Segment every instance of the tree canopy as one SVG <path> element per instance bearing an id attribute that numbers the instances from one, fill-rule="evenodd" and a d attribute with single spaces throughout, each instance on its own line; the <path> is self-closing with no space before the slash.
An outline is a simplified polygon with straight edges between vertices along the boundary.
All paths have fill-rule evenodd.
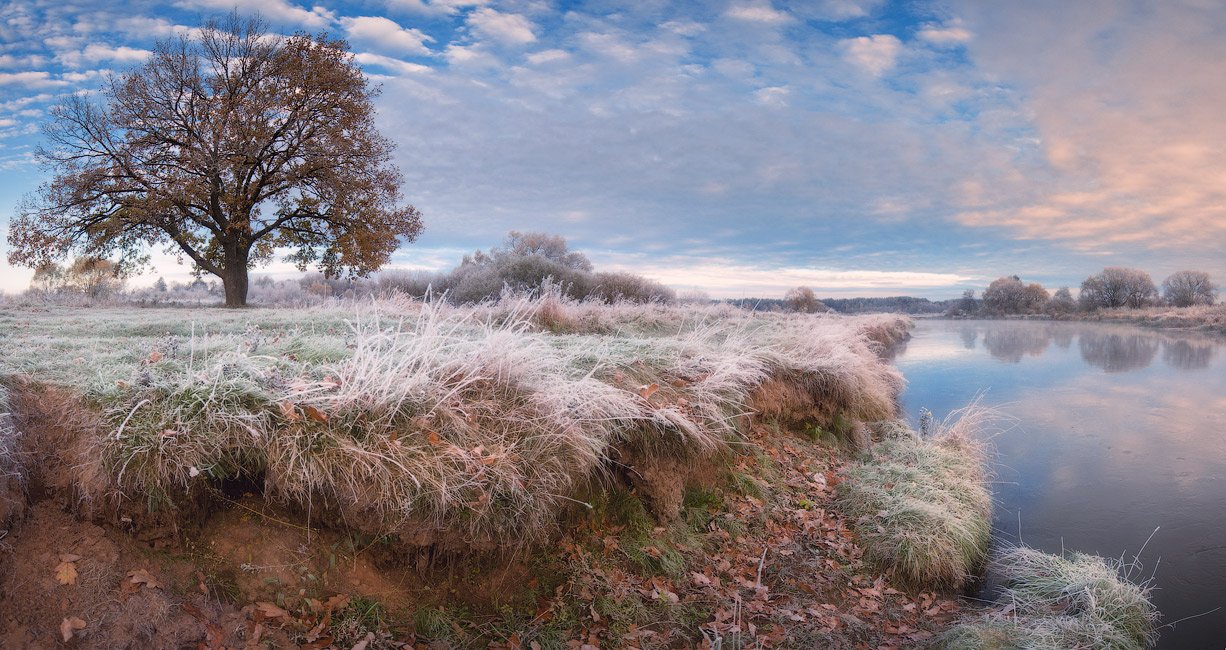
<path id="1" fill-rule="evenodd" d="M 225 21 L 211 21 L 196 34 L 160 42 L 148 63 L 108 81 L 99 104 L 76 94 L 52 110 L 39 156 L 55 176 L 24 202 L 9 227 L 10 263 L 36 267 L 73 254 L 90 258 L 113 257 L 122 265 L 143 261 L 149 244 L 189 257 L 198 272 L 216 275 L 224 282 L 227 306 L 245 305 L 250 266 L 269 261 L 279 248 L 301 269 L 316 266 L 327 274 L 365 275 L 385 264 L 402 241 L 413 241 L 421 229 L 421 213 L 402 202 L 400 172 L 391 161 L 393 144 L 375 129 L 372 89 L 343 40 L 299 34 L 284 39 L 267 33 L 259 18 L 244 20 L 232 13 Z"/>

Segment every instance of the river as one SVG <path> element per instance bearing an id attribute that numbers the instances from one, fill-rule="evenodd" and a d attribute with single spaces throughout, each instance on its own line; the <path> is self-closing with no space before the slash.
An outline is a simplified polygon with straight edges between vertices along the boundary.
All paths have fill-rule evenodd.
<path id="1" fill-rule="evenodd" d="M 894 362 L 909 380 L 902 400 L 908 418 L 915 423 L 923 406 L 939 418 L 981 396 L 982 403 L 997 407 L 1012 420 L 994 438 L 995 544 L 1018 543 L 1055 553 L 1067 549 L 1132 560 L 1153 533 L 1139 558 L 1145 578 L 1153 577 L 1154 601 L 1163 616 L 1162 624 L 1197 616 L 1160 629 L 1159 649 L 1226 648 L 1226 336 L 1151 330 L 1125 325 L 1031 321 L 963 321 L 919 320 L 910 341 L 896 353 Z"/>

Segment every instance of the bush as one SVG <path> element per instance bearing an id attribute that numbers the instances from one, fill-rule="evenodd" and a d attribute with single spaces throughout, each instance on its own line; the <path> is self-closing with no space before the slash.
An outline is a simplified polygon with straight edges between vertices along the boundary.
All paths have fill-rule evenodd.
<path id="1" fill-rule="evenodd" d="M 1080 303 L 1085 310 L 1095 310 L 1103 308 L 1117 308 L 1121 307 L 1138 308 L 1153 304 L 1158 297 L 1157 289 L 1151 277 L 1142 270 L 1120 267 L 1107 267 L 1101 272 L 1086 279 L 1081 286 Z"/>

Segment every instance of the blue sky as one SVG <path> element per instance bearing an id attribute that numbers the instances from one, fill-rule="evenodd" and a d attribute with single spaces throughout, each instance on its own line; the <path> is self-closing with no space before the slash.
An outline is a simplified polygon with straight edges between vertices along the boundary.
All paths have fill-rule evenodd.
<path id="1" fill-rule="evenodd" d="M 948 298 L 1009 273 L 1052 286 L 1071 285 L 1107 265 L 1138 265 L 1158 279 L 1183 268 L 1204 269 L 1226 283 L 1226 94 L 1226 6 L 1209 0 L 1025 2 L 834 0 L 731 0 L 726 2 L 379 0 L 298 4 L 291 0 L 115 2 L 6 1 L 0 14 L 0 225 L 5 228 L 20 199 L 48 178 L 32 158 L 48 108 L 68 93 L 97 91 L 105 77 L 137 66 L 157 42 L 228 11 L 261 12 L 276 32 L 322 31 L 345 36 L 367 74 L 383 87 L 377 103 L 382 131 L 395 140 L 407 198 L 425 214 L 425 234 L 395 255 L 394 268 L 450 268 L 464 252 L 496 244 L 510 229 L 562 233 L 601 268 L 630 270 L 715 296 L 774 296 L 803 283 L 825 296 L 906 294 Z M 171 256 L 155 256 L 156 271 L 134 284 L 188 276 Z M 0 291 L 22 290 L 30 274 L 0 261 Z M 265 271 L 290 276 L 290 267 L 276 262 Z"/>

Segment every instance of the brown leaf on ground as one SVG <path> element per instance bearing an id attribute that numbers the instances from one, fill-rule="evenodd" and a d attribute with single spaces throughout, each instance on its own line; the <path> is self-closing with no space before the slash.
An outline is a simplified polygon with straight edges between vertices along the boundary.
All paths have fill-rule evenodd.
<path id="1" fill-rule="evenodd" d="M 146 569 L 137 569 L 128 572 L 129 582 L 134 585 L 142 585 L 147 588 L 154 589 L 161 588 L 161 583 L 154 578 Z"/>
<path id="2" fill-rule="evenodd" d="M 641 387 L 638 392 L 640 396 L 644 399 L 648 399 L 655 393 L 659 390 L 659 385 L 655 383 L 652 383 Z"/>
<path id="3" fill-rule="evenodd" d="M 290 422 L 299 422 L 302 418 L 293 403 L 289 401 L 283 401 L 279 403 L 279 409 L 283 417 Z"/>
<path id="4" fill-rule="evenodd" d="M 307 417 L 322 424 L 326 424 L 329 420 L 328 414 L 321 410 L 311 405 L 301 405 L 302 410 L 306 413 Z"/>
<path id="5" fill-rule="evenodd" d="M 78 617 L 65 617 L 60 626 L 60 630 L 63 641 L 66 643 L 72 639 L 76 631 L 83 630 L 86 626 L 86 622 Z"/>
<path id="6" fill-rule="evenodd" d="M 265 619 L 285 618 L 289 618 L 289 612 L 270 602 L 259 602 L 255 604 L 257 610 Z"/>
<path id="7" fill-rule="evenodd" d="M 153 364 L 157 363 L 165 357 L 161 352 L 157 350 L 153 350 L 149 355 L 148 359 L 148 363 Z"/>
<path id="8" fill-rule="evenodd" d="M 78 573 L 76 569 L 75 560 L 64 560 L 55 567 L 55 577 L 58 583 L 62 585 L 74 585 L 77 583 Z M 79 559 L 79 556 L 61 556 L 62 558 L 67 557 L 71 557 Z"/>

